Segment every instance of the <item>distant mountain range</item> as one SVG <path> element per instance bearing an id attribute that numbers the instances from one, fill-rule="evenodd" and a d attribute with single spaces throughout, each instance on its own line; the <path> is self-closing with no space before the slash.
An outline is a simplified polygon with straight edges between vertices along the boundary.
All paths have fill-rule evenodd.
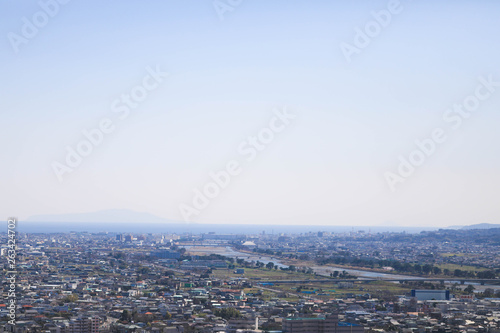
<path id="1" fill-rule="evenodd" d="M 288 226 L 284 225 L 271 225 L 220 224 L 210 224 L 188 223 L 181 221 L 165 219 L 146 212 L 140 212 L 124 209 L 112 209 L 94 212 L 65 214 L 59 214 L 35 215 L 21 221 L 20 226 L 24 231 L 49 232 L 85 230 L 95 230 L 133 231 L 142 230 L 150 232 L 162 232 L 166 228 L 171 231 L 182 232 L 186 231 L 193 232 L 207 232 L 216 231 L 220 233 L 228 232 L 235 233 L 256 233 L 266 229 L 270 232 L 281 232 L 294 230 L 295 232 L 316 231 L 347 232 L 357 230 L 364 230 L 370 232 L 402 232 L 417 233 L 423 230 L 435 230 L 440 228 L 422 227 L 398 227 L 394 226 L 388 227 L 379 226 L 353 227 L 349 226 L 305 225 Z M 460 225 L 451 226 L 445 229 L 466 230 L 500 228 L 500 224 L 481 223 L 466 226 Z"/>
<path id="2" fill-rule="evenodd" d="M 124 209 L 112 209 L 100 211 L 83 213 L 35 215 L 27 218 L 22 222 L 35 223 L 39 222 L 62 223 L 66 223 L 85 224 L 90 223 L 105 224 L 114 223 L 131 224 L 135 223 L 144 224 L 187 224 L 182 221 L 171 220 L 156 216 L 146 212 L 140 212 Z M 466 226 L 460 225 L 451 226 L 446 229 L 464 230 L 500 228 L 500 224 L 480 223 Z M 356 229 L 373 229 L 374 232 L 380 231 L 375 229 L 398 229 L 398 227 L 356 227 Z M 351 227 L 333 226 L 338 233 L 342 229 L 347 229 L 344 231 L 349 231 Z M 409 231 L 415 228 L 402 227 L 405 231 Z M 427 230 L 431 230 L 435 228 L 422 228 Z M 402 230 L 390 230 L 393 231 L 404 231 Z M 414 233 L 419 231 L 412 230 Z M 241 224 L 240 227 L 245 228 Z"/>
<path id="3" fill-rule="evenodd" d="M 500 224 L 480 223 L 481 224 L 476 224 L 464 226 L 450 226 L 449 229 L 471 230 L 476 229 L 483 229 L 500 228 Z"/>
<path id="4" fill-rule="evenodd" d="M 165 219 L 148 213 L 122 209 L 115 209 L 111 210 L 105 210 L 94 212 L 71 214 L 47 215 L 37 215 L 29 217 L 24 221 L 29 222 L 49 222 L 56 223 L 60 222 L 71 223 L 128 223 L 126 224 L 135 223 L 163 223 L 161 224 L 170 223 L 184 223 L 182 222 Z"/>

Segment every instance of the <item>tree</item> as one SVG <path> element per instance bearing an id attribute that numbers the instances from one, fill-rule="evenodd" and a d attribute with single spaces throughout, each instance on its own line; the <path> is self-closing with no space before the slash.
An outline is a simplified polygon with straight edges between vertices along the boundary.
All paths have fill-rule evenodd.
<path id="1" fill-rule="evenodd" d="M 471 294 L 473 293 L 475 289 L 473 285 L 468 285 L 464 290 L 464 292 L 468 293 L 466 294 Z"/>
<path id="2" fill-rule="evenodd" d="M 422 270 L 424 274 L 430 274 L 432 270 L 433 266 L 429 264 L 425 264 L 424 266 L 423 264 Z"/>
<path id="3" fill-rule="evenodd" d="M 130 315 L 128 311 L 129 310 L 123 310 L 121 315 L 120 320 L 128 322 L 129 320 L 130 322 Z"/>
<path id="4" fill-rule="evenodd" d="M 233 318 L 237 318 L 241 317 L 241 313 L 233 307 L 226 307 L 228 308 L 223 308 L 215 309 L 214 314 L 217 316 L 227 320 Z"/>
<path id="5" fill-rule="evenodd" d="M 147 274 L 152 270 L 148 267 L 146 267 L 144 266 L 139 268 L 135 271 L 139 274 Z"/>
<path id="6" fill-rule="evenodd" d="M 113 257 L 116 259 L 125 259 L 126 257 L 125 253 L 121 252 L 117 252 Z"/>
<path id="7" fill-rule="evenodd" d="M 72 303 L 76 302 L 79 298 L 78 295 L 74 294 L 72 294 L 67 296 L 63 299 L 64 304 L 65 303 Z"/>
<path id="8" fill-rule="evenodd" d="M 494 293 L 494 290 L 491 288 L 486 288 L 483 293 L 483 296 L 486 297 L 493 297 Z"/>
<path id="9" fill-rule="evenodd" d="M 481 279 L 495 279 L 496 275 L 494 271 L 490 270 L 491 271 L 487 271 L 479 272 L 477 273 L 477 277 Z"/>
<path id="10" fill-rule="evenodd" d="M 269 262 L 266 264 L 266 268 L 270 269 L 271 271 L 274 267 L 274 263 L 273 262 Z"/>

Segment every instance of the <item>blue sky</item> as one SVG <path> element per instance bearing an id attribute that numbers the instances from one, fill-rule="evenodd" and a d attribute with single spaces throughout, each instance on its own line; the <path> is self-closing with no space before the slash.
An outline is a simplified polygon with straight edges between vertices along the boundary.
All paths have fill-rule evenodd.
<path id="1" fill-rule="evenodd" d="M 429 1 L 399 1 L 400 12 L 348 62 L 341 50 L 340 43 L 353 43 L 357 29 L 374 20 L 372 11 L 388 10 L 388 1 L 363 1 L 338 3 L 330 1 L 242 1 L 220 19 L 212 1 L 116 1 L 106 2 L 73 0 L 59 6 L 57 13 L 16 51 L 8 37 L 22 34 L 24 16 L 29 22 L 42 8 L 39 2 L 5 0 L 0 5 L 0 66 L 2 74 L 0 108 L 0 151 L 1 215 L 6 217 L 89 212 L 104 209 L 133 209 L 176 220 L 182 219 L 180 204 L 192 205 L 194 190 L 210 182 L 209 172 L 223 169 L 229 160 L 239 160 L 243 171 L 192 219 L 196 222 L 355 225 L 441 226 L 487 222 L 499 224 L 500 212 L 497 207 L 500 184 L 499 124 L 500 88 L 480 104 L 476 111 L 455 130 L 442 118 L 446 110 L 475 92 L 482 77 L 500 81 L 500 49 L 498 41 L 500 3 L 463 1 L 436 3 Z M 64 163 L 67 146 L 74 147 L 83 140 L 82 131 L 97 127 L 102 118 L 112 119 L 116 129 L 60 182 L 53 169 L 54 161 Z M 435 128 L 443 128 L 448 138 L 392 192 L 385 175 L 397 171 L 400 155 L 408 157 L 416 148 L 414 141 L 429 138 Z M 251 163 L 238 153 L 238 145 L 267 126 L 275 109 L 285 107 L 297 117 Z M 142 82 L 149 69 L 158 67 L 169 74 L 123 121 L 111 110 L 111 104 Z"/>

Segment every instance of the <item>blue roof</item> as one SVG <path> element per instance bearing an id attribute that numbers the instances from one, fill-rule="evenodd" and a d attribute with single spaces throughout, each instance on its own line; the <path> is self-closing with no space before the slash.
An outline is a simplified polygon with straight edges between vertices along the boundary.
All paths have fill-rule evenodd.
<path id="1" fill-rule="evenodd" d="M 352 323 L 343 322 L 339 322 L 338 325 L 340 327 L 349 327 L 360 326 L 360 325 Z"/>

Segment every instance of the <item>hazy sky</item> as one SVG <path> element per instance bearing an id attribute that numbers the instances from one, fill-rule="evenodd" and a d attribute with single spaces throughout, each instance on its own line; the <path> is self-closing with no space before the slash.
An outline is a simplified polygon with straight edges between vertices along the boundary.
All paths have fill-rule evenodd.
<path id="1" fill-rule="evenodd" d="M 0 2 L 0 124 L 0 217 L 91 212 L 104 209 L 132 209 L 175 220 L 183 220 L 182 208 L 192 221 L 218 223 L 438 226 L 479 223 L 500 223 L 498 204 L 500 185 L 500 64 L 498 1 L 361 1 L 224 0 L 166 1 L 31 1 L 7 0 Z M 195 193 L 211 182 L 210 173 L 225 169 L 229 162 L 235 171 L 228 186 L 209 194 L 214 198 L 199 199 Z M 75 168 L 66 163 L 68 149 L 87 148 L 83 131 L 101 127 L 111 133 L 94 136 L 97 143 Z M 399 174 L 400 156 L 419 162 L 412 174 Z M 438 142 L 429 144 L 423 161 L 415 141 L 431 138 L 436 127 Z M 285 109 L 296 118 L 282 120 L 274 118 Z M 453 111 L 453 106 L 465 103 L 474 111 Z M 253 146 L 249 138 L 260 134 L 262 139 Z M 126 102 L 132 93 L 136 101 Z"/>

